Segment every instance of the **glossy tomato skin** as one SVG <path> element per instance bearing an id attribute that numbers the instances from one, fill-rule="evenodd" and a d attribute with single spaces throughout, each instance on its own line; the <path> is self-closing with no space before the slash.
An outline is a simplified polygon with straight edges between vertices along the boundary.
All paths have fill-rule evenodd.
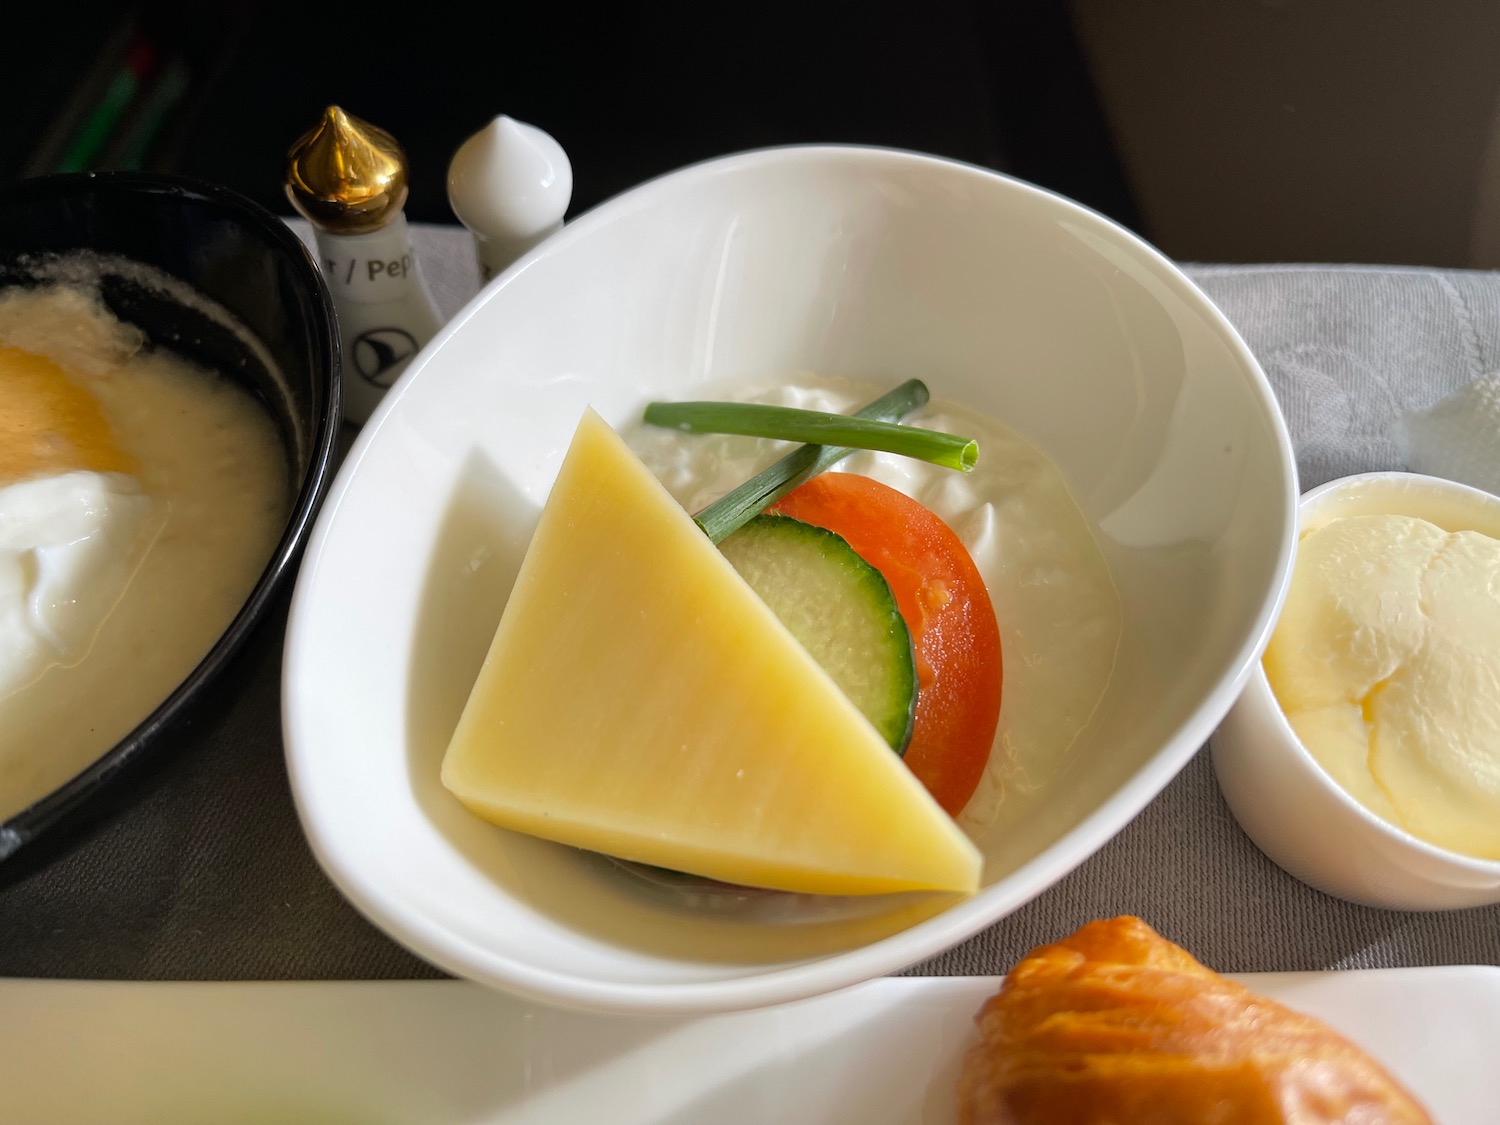
<path id="1" fill-rule="evenodd" d="M 998 624 L 985 584 L 962 541 L 941 519 L 920 503 L 875 480 L 852 473 L 825 473 L 801 485 L 777 503 L 772 509 L 836 532 L 885 577 L 911 633 L 916 656 L 919 687 L 914 727 L 904 760 L 946 811 L 956 816 L 972 796 L 987 765 L 998 721 L 1003 674 Z"/>

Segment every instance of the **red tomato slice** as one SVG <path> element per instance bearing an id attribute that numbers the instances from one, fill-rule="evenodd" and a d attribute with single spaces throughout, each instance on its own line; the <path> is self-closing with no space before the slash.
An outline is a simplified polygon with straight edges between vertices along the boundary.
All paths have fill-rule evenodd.
<path id="1" fill-rule="evenodd" d="M 918 672 L 918 698 L 912 736 L 903 760 L 949 815 L 957 815 L 971 797 L 986 767 L 998 720 L 1002 681 L 1002 662 L 998 626 L 985 585 L 962 541 L 942 520 L 918 502 L 876 480 L 850 473 L 824 473 L 805 483 L 774 505 L 772 509 L 835 532 L 886 578 L 913 638 Z"/>

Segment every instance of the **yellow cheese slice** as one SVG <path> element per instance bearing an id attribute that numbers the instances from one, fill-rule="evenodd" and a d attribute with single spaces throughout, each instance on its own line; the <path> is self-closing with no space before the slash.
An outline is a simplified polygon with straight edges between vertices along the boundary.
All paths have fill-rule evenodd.
<path id="1" fill-rule="evenodd" d="M 590 410 L 580 422 L 443 765 L 442 781 L 468 808 L 497 825 L 591 850 L 740 884 L 811 893 L 864 894 L 926 889 L 974 893 L 983 863 L 978 852 L 862 716 L 608 425 Z"/>

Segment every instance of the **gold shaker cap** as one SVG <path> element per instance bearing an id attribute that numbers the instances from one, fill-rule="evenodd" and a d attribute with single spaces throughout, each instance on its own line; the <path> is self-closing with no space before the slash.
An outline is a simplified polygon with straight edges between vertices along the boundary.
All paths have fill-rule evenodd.
<path id="1" fill-rule="evenodd" d="M 361 234 L 380 229 L 401 212 L 407 197 L 407 162 L 403 150 L 391 134 L 347 113 L 337 106 L 328 106 L 318 124 L 292 145 L 287 156 L 285 189 L 294 208 L 317 227 L 335 234 Z"/>

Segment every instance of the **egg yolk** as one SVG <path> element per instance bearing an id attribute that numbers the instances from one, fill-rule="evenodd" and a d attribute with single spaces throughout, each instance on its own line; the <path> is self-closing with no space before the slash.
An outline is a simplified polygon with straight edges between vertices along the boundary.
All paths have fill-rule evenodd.
<path id="1" fill-rule="evenodd" d="M 53 360 L 11 347 L 0 346 L 0 484 L 75 470 L 133 472 L 134 460 L 114 445 L 99 403 L 90 391 Z"/>

